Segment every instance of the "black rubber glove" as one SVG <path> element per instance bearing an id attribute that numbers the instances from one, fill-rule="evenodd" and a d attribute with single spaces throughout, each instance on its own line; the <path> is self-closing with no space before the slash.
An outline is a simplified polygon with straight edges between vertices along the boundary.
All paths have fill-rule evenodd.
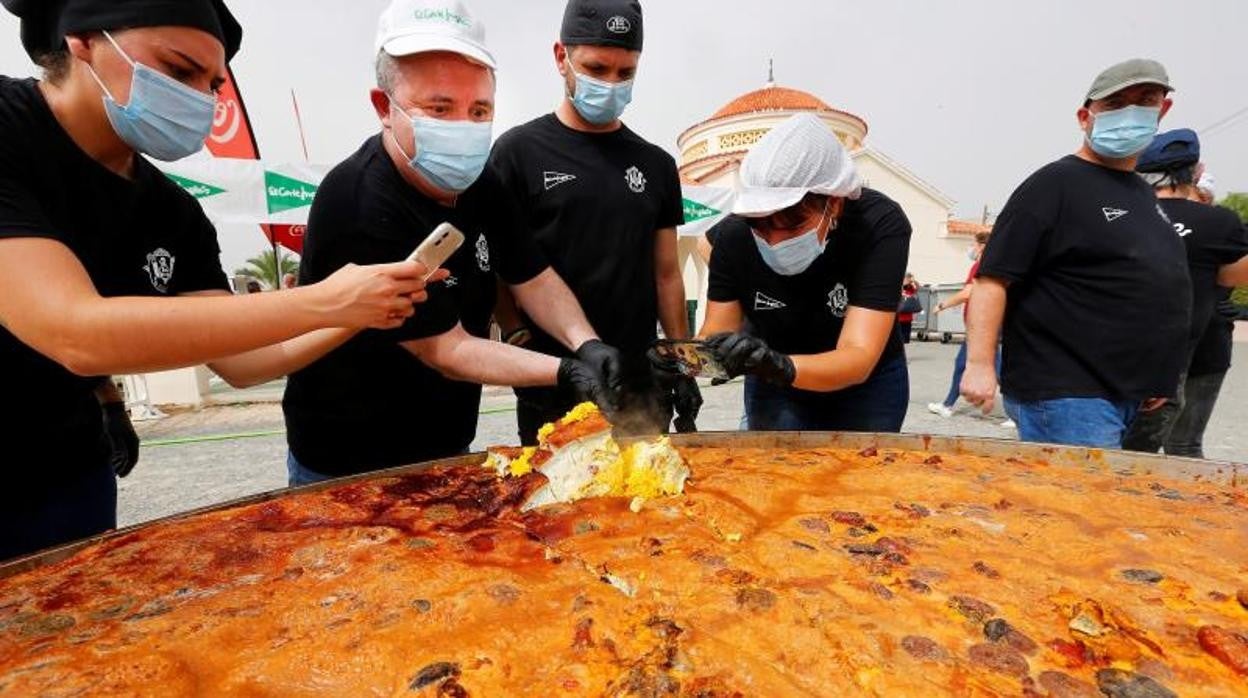
<path id="1" fill-rule="evenodd" d="M 722 333 L 711 336 L 707 342 L 724 369 L 733 377 L 749 374 L 754 375 L 768 382 L 783 386 L 790 386 L 795 379 L 796 369 L 792 359 L 786 355 L 770 349 L 762 339 L 744 333 Z"/>
<path id="2" fill-rule="evenodd" d="M 571 394 L 579 401 L 589 401 L 594 403 L 609 417 L 618 410 L 618 401 L 615 394 L 610 391 L 601 372 L 580 359 L 565 358 L 561 360 L 557 374 L 558 388 Z"/>
<path id="3" fill-rule="evenodd" d="M 1224 318 L 1232 322 L 1248 320 L 1248 307 L 1239 306 L 1229 299 L 1218 302 L 1216 308 L 1218 313 Z"/>
<path id="4" fill-rule="evenodd" d="M 690 377 L 682 376 L 674 379 L 673 392 L 673 406 L 675 413 L 674 428 L 677 433 L 692 433 L 697 431 L 696 419 L 703 404 L 703 400 L 697 381 Z"/>
<path id="5" fill-rule="evenodd" d="M 139 438 L 131 423 L 124 402 L 111 402 L 102 405 L 103 424 L 110 448 L 110 463 L 118 477 L 124 478 L 130 474 L 139 459 Z"/>
<path id="6" fill-rule="evenodd" d="M 609 393 L 612 404 L 618 404 L 624 387 L 624 381 L 621 357 L 619 351 L 599 340 L 588 340 L 578 348 L 575 353 L 577 359 L 583 362 L 599 375 L 601 381 Z"/>

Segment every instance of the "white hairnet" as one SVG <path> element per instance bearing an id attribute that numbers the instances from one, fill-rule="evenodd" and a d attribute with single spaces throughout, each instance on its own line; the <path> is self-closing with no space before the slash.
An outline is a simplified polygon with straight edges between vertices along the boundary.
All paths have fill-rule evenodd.
<path id="1" fill-rule="evenodd" d="M 1216 182 L 1214 177 L 1206 170 L 1200 177 L 1196 185 L 1198 189 L 1206 194 L 1211 199 L 1216 199 Z"/>
<path id="2" fill-rule="evenodd" d="M 757 142 L 743 160 L 740 171 L 740 193 L 732 212 L 747 217 L 765 216 L 798 203 L 808 193 L 857 199 L 861 190 L 861 179 L 851 158 L 835 134 L 815 114 L 798 114 L 779 124 Z"/>

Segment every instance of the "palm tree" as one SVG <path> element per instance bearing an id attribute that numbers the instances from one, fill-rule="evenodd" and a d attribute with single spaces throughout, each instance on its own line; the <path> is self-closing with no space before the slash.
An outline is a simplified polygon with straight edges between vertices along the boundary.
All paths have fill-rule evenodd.
<path id="1" fill-rule="evenodd" d="M 234 275 L 244 276 L 257 280 L 270 289 L 276 289 L 281 288 L 281 280 L 287 274 L 298 274 L 299 262 L 295 256 L 286 253 L 279 249 L 265 249 L 257 256 L 247 260 L 244 266 L 235 270 Z"/>

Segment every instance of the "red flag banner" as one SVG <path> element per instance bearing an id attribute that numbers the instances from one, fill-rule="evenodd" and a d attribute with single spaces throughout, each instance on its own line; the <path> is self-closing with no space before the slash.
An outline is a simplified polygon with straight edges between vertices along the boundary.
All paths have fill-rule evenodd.
<path id="1" fill-rule="evenodd" d="M 218 96 L 212 131 L 206 142 L 206 146 L 216 158 L 259 159 L 258 148 L 245 107 L 231 71 L 227 69 L 227 78 L 218 91 Z"/>
<path id="2" fill-rule="evenodd" d="M 304 236 L 306 229 L 306 225 L 272 224 L 262 225 L 271 244 L 280 245 L 297 254 L 302 254 Z"/>

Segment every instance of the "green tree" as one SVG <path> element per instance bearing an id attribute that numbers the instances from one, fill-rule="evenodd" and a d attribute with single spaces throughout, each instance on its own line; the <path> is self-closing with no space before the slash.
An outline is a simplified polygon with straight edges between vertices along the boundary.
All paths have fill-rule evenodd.
<path id="1" fill-rule="evenodd" d="M 284 252 L 279 249 L 266 249 L 256 256 L 247 260 L 244 266 L 235 270 L 234 275 L 245 276 L 256 280 L 269 289 L 277 289 L 281 287 L 281 280 L 287 274 L 298 274 L 299 262 L 295 256 Z"/>
<path id="2" fill-rule="evenodd" d="M 1248 225 L 1248 193 L 1230 193 L 1218 204 L 1235 212 L 1246 225 Z M 1235 290 L 1232 295 L 1232 299 L 1237 305 L 1244 306 L 1248 306 L 1248 287 L 1242 287 Z"/>

